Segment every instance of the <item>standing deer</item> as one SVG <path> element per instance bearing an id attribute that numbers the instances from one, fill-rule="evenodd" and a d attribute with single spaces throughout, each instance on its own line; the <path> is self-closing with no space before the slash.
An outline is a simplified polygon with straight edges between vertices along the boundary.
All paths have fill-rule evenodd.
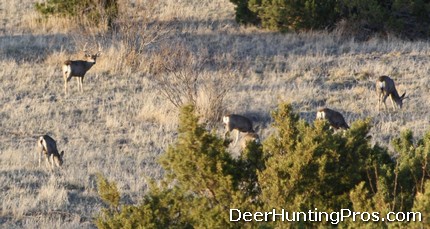
<path id="1" fill-rule="evenodd" d="M 61 151 L 61 153 L 58 153 L 58 148 L 57 150 L 56 141 L 48 135 L 44 135 L 39 138 L 37 143 L 39 152 L 39 168 L 41 163 L 42 154 L 44 154 L 45 158 L 46 166 L 50 166 L 52 170 L 55 166 L 60 167 L 63 163 L 63 159 L 64 151 Z"/>
<path id="2" fill-rule="evenodd" d="M 78 89 L 82 94 L 83 90 L 83 80 L 86 73 L 96 62 L 97 57 L 99 57 L 101 53 L 100 49 L 100 45 L 97 53 L 93 54 L 88 53 L 85 49 L 85 44 L 83 52 L 84 50 L 86 60 L 69 60 L 65 61 L 62 67 L 63 77 L 65 82 L 64 85 L 65 93 L 67 96 L 67 85 L 70 80 L 73 76 L 77 78 L 78 85 Z"/>
<path id="3" fill-rule="evenodd" d="M 340 128 L 345 129 L 349 129 L 349 127 L 341 113 L 338 112 L 334 110 L 327 108 L 322 108 L 318 109 L 316 117 L 317 120 L 321 120 L 323 119 L 327 120 L 332 128 L 336 129 L 336 130 Z"/>
<path id="4" fill-rule="evenodd" d="M 247 118 L 243 116 L 235 114 L 229 114 L 231 115 L 227 115 L 223 116 L 223 122 L 225 125 L 226 132 L 225 133 L 225 137 L 226 137 L 228 133 L 234 130 L 238 131 L 237 132 L 236 137 L 234 144 L 235 146 L 237 142 L 239 137 L 240 132 L 247 133 L 254 133 L 252 122 Z"/>
<path id="5" fill-rule="evenodd" d="M 260 142 L 259 135 L 254 132 L 249 132 L 245 134 L 242 139 L 242 150 L 244 150 L 250 142 L 254 142 L 258 143 Z"/>
<path id="6" fill-rule="evenodd" d="M 402 107 L 403 101 L 405 98 L 406 92 L 401 96 L 400 97 L 395 87 L 394 81 L 388 76 L 383 75 L 385 76 L 380 76 L 376 82 L 376 88 L 379 99 L 378 102 L 378 110 L 380 110 L 381 99 L 384 104 L 385 109 L 387 110 L 386 101 L 386 100 L 389 95 L 392 103 L 393 109 L 397 109 L 394 103 L 395 102 L 399 108 L 400 110 Z"/>

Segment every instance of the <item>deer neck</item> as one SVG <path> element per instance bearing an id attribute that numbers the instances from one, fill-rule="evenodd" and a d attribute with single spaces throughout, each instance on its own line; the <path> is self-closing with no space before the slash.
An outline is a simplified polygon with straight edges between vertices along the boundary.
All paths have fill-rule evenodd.
<path id="1" fill-rule="evenodd" d="M 87 69 L 89 69 L 97 62 L 93 61 L 87 61 L 85 65 Z"/>
<path id="2" fill-rule="evenodd" d="M 396 89 L 394 89 L 391 94 L 392 98 L 396 100 L 396 101 L 401 99 L 400 98 L 400 97 Z"/>

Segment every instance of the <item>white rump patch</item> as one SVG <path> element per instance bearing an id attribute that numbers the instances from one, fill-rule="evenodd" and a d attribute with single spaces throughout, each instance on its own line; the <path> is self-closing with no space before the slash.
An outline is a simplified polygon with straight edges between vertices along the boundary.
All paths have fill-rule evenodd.
<path id="1" fill-rule="evenodd" d="M 325 119 L 325 112 L 321 111 L 319 112 L 317 112 L 317 119 Z"/>
<path id="2" fill-rule="evenodd" d="M 228 122 L 229 124 L 229 117 L 228 116 L 224 116 L 223 119 L 223 123 L 227 124 Z"/>
<path id="3" fill-rule="evenodd" d="M 378 84 L 379 88 L 381 89 L 385 88 L 385 81 L 379 81 Z"/>
<path id="4" fill-rule="evenodd" d="M 71 71 L 71 66 L 69 65 L 63 65 L 63 73 L 70 73 Z"/>
<path id="5" fill-rule="evenodd" d="M 40 147 L 44 149 L 45 150 L 47 150 L 48 149 L 47 144 L 44 138 L 43 137 L 42 135 L 39 139 L 39 143 L 38 141 Z"/>

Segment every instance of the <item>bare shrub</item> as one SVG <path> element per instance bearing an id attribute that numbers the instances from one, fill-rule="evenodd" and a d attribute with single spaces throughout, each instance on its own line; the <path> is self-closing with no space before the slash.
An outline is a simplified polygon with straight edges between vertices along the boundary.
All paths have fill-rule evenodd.
<path id="1" fill-rule="evenodd" d="M 347 20 L 343 19 L 336 23 L 333 33 L 334 34 L 345 39 L 349 39 L 353 38 L 358 41 L 365 41 L 370 39 L 371 37 L 376 35 L 377 33 L 370 28 L 367 21 L 363 20 Z M 378 34 L 382 36 L 382 33 Z"/>
<path id="2" fill-rule="evenodd" d="M 197 103 L 197 112 L 202 116 L 202 121 L 207 123 L 209 127 L 214 127 L 218 123 L 219 123 L 222 117 L 226 112 L 224 104 L 224 100 L 226 95 L 232 88 L 235 84 L 235 82 L 238 78 L 235 71 L 228 72 L 227 70 L 216 73 L 214 72 L 207 72 L 200 77 L 203 82 L 200 86 L 199 95 Z"/>
<path id="3" fill-rule="evenodd" d="M 113 33 L 113 43 L 120 45 L 120 50 L 118 60 L 122 61 L 124 67 L 131 67 L 134 71 L 147 64 L 143 61 L 145 58 L 145 50 L 149 45 L 153 44 L 169 34 L 171 30 L 169 27 L 169 23 L 165 23 L 157 21 L 160 5 L 160 1 L 148 0 L 150 1 L 141 1 L 132 7 L 131 8 L 123 7 L 130 10 L 127 12 L 120 12 L 120 16 L 117 20 L 115 27 L 115 33 Z"/>
<path id="4" fill-rule="evenodd" d="M 235 71 L 230 67 L 224 67 L 224 70 L 216 69 L 218 64 L 218 60 L 209 56 L 208 50 L 199 50 L 198 55 L 192 52 L 180 43 L 175 45 L 165 46 L 160 49 L 160 52 L 152 57 L 150 71 L 154 81 L 160 94 L 178 108 L 186 104 L 193 104 L 201 117 L 203 122 L 206 122 L 209 126 L 213 126 L 220 121 L 221 117 L 224 112 L 224 100 L 225 96 L 235 83 L 234 82 L 238 77 L 234 76 Z"/>
<path id="5" fill-rule="evenodd" d="M 185 104 L 190 103 L 196 106 L 197 96 L 197 88 L 199 75 L 202 71 L 205 60 L 204 55 L 196 56 L 188 50 L 182 45 L 175 45 L 174 47 L 170 46 L 163 46 L 160 50 L 160 52 L 153 57 L 151 63 L 151 72 L 157 85 L 157 88 L 162 95 L 167 99 L 176 107 L 180 107 Z"/>

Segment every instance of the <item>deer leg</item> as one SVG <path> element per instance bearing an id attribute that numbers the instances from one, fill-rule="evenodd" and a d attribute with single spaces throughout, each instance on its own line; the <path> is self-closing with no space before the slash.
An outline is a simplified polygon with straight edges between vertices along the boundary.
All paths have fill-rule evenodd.
<path id="1" fill-rule="evenodd" d="M 238 141 L 239 135 L 239 132 L 240 134 L 239 130 L 236 129 L 235 132 L 236 130 L 236 138 L 234 144 L 235 147 Z"/>
<path id="2" fill-rule="evenodd" d="M 65 80 L 64 85 L 65 94 L 67 95 L 67 80 Z"/>
<path id="3" fill-rule="evenodd" d="M 380 111 L 381 110 L 380 106 L 381 108 L 381 103 L 383 103 L 384 102 L 385 104 L 384 100 L 385 102 L 384 97 L 386 95 L 382 92 L 379 93 L 378 104 L 378 110 Z"/>
<path id="4" fill-rule="evenodd" d="M 64 88 L 65 86 L 65 94 L 67 94 L 67 90 L 68 82 L 71 80 L 72 76 L 68 76 L 70 77 L 64 77 L 65 81 Z"/>
<path id="5" fill-rule="evenodd" d="M 385 94 L 383 98 L 383 101 L 385 110 L 387 110 L 388 109 L 386 105 L 386 100 L 388 96 L 388 94 Z"/>
<path id="6" fill-rule="evenodd" d="M 381 93 L 378 97 L 378 111 L 380 111 L 381 98 L 382 94 Z"/>
<path id="7" fill-rule="evenodd" d="M 51 170 L 54 169 L 54 154 L 51 154 L 50 159 Z"/>
<path id="8" fill-rule="evenodd" d="M 396 110 L 396 106 L 395 106 L 393 97 L 391 94 L 390 99 L 394 110 Z"/>
<path id="9" fill-rule="evenodd" d="M 58 158 L 54 158 L 55 163 L 55 167 L 60 167 L 59 163 Z"/>
<path id="10" fill-rule="evenodd" d="M 230 129 L 228 125 L 226 123 L 225 127 L 225 131 L 226 130 L 224 135 L 224 139 L 225 139 L 230 136 Z"/>
<path id="11" fill-rule="evenodd" d="M 80 77 L 80 85 L 81 93 L 83 93 L 83 77 Z"/>
<path id="12" fill-rule="evenodd" d="M 50 167 L 49 163 L 50 165 L 49 161 L 49 157 L 46 153 L 45 156 L 45 165 L 48 169 Z"/>

